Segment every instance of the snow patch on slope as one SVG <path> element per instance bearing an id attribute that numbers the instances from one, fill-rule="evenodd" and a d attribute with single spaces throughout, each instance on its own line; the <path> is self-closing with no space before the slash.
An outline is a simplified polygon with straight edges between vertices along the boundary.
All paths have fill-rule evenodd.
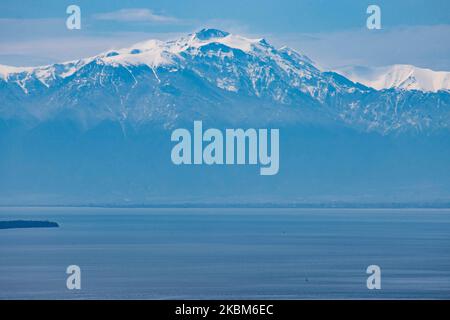
<path id="1" fill-rule="evenodd" d="M 33 68 L 31 67 L 17 67 L 2 65 L 0 65 L 0 78 L 1 78 L 6 81 L 9 75 L 11 74 L 15 74 L 25 72 L 29 72 L 33 70 Z"/>

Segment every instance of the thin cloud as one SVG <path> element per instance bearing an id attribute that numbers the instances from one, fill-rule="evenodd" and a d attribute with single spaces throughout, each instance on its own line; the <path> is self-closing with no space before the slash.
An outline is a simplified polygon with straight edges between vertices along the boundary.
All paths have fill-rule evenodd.
<path id="1" fill-rule="evenodd" d="M 155 14 L 152 10 L 143 8 L 129 8 L 127 9 L 122 9 L 115 11 L 96 14 L 94 16 L 95 19 L 100 20 L 104 20 L 122 22 L 136 22 L 159 23 L 163 24 L 170 23 L 177 23 L 181 21 L 176 18 L 159 14 Z"/>
<path id="2" fill-rule="evenodd" d="M 304 34 L 300 33 L 282 34 L 273 35 L 275 45 L 287 45 L 294 48 L 310 57 L 325 69 L 337 69 L 347 66 L 383 66 L 395 64 L 409 64 L 438 71 L 450 71 L 449 57 L 450 53 L 450 43 L 442 39 L 448 39 L 450 35 L 450 25 L 411 26 L 399 26 L 373 31 L 366 28 Z"/>

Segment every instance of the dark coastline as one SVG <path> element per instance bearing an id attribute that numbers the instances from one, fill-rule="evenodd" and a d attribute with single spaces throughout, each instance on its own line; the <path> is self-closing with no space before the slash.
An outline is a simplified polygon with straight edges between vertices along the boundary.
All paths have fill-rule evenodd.
<path id="1" fill-rule="evenodd" d="M 49 221 L 40 221 L 18 220 L 12 220 L 10 221 L 0 221 L 0 229 L 5 229 L 26 228 L 55 228 L 59 227 L 58 223 Z"/>

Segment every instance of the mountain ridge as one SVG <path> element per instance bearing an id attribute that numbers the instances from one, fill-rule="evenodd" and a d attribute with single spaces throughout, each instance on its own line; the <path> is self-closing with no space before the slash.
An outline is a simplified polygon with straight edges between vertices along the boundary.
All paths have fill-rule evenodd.
<path id="1" fill-rule="evenodd" d="M 200 118 L 222 123 L 243 123 L 263 125 L 274 123 L 282 125 L 292 123 L 332 123 L 386 134 L 394 132 L 449 129 L 450 123 L 450 93 L 446 91 L 424 92 L 416 90 L 390 89 L 377 90 L 353 81 L 338 73 L 322 71 L 305 55 L 287 47 L 276 48 L 264 39 L 251 39 L 216 29 L 205 29 L 170 41 L 150 40 L 138 43 L 128 48 L 107 51 L 93 57 L 35 68 L 0 67 L 0 96 L 4 102 L 0 106 L 0 117 L 7 119 L 24 118 L 36 123 L 60 117 L 70 117 L 90 127 L 106 120 L 137 125 L 152 123 L 169 128 Z"/>
<path id="2" fill-rule="evenodd" d="M 417 67 L 412 65 L 397 64 L 392 66 L 369 68 L 371 67 L 350 67 L 338 68 L 337 71 L 353 81 L 358 82 L 378 90 L 395 88 L 407 90 L 417 90 L 427 92 L 450 91 L 450 72 L 440 71 L 435 71 L 430 69 Z"/>

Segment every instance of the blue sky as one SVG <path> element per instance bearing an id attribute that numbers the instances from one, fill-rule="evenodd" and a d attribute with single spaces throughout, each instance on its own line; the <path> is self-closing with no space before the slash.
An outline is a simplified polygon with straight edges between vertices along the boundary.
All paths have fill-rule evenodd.
<path id="1" fill-rule="evenodd" d="M 258 0 L 230 0 L 226 1 L 182 0 L 79 1 L 49 0 L 44 1 L 2 0 L 0 4 L 0 64 L 23 65 L 37 65 L 85 57 L 105 50 L 127 46 L 139 41 L 150 38 L 168 39 L 206 27 L 214 27 L 251 37 L 263 37 L 278 46 L 288 45 L 308 55 L 324 68 L 334 68 L 347 65 L 362 65 L 373 66 L 397 63 L 407 63 L 439 70 L 450 70 L 450 0 L 392 0 L 388 1 L 342 0 L 282 0 L 278 1 Z M 65 28 L 66 7 L 71 4 L 80 5 L 82 14 L 82 29 L 69 31 Z M 365 26 L 367 16 L 366 9 L 369 4 L 376 4 L 381 7 L 382 19 L 382 30 L 367 30 Z"/>

